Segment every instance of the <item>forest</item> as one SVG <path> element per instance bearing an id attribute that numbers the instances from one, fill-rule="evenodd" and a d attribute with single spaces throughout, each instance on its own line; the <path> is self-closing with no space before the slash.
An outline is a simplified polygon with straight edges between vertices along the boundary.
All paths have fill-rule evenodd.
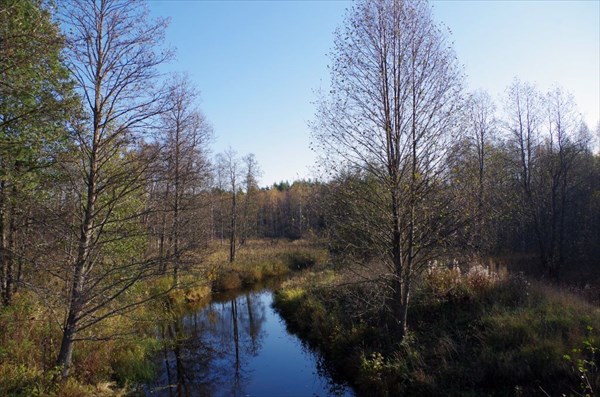
<path id="1" fill-rule="evenodd" d="M 320 175 L 310 180 L 283 181 L 266 187 L 260 185 L 261 167 L 253 153 L 240 155 L 234 148 L 216 154 L 212 153 L 213 127 L 198 105 L 199 90 L 185 73 L 164 73 L 160 67 L 174 59 L 174 52 L 165 41 L 166 19 L 151 19 L 144 1 L 114 0 L 3 0 L 0 11 L 0 394 L 18 396 L 136 395 L 138 385 L 153 377 L 152 358 L 160 342 L 150 329 L 185 306 L 205 302 L 212 292 L 249 286 L 270 277 L 288 277 L 275 292 L 274 304 L 291 329 L 322 353 L 330 370 L 346 378 L 358 395 L 407 395 L 590 396 L 600 391 L 599 355 L 600 299 L 600 126 L 586 125 L 572 95 L 558 84 L 547 92 L 517 77 L 498 100 L 483 91 L 469 92 L 448 35 L 433 19 L 430 4 L 424 1 L 359 0 L 353 5 L 334 37 L 330 68 L 331 88 L 317 94 L 315 119 L 310 124 L 312 148 L 319 154 Z"/>

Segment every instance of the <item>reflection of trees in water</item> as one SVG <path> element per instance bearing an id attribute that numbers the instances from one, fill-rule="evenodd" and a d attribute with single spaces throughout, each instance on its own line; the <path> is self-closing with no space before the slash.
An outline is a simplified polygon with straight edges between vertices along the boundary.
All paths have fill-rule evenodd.
<path id="1" fill-rule="evenodd" d="M 299 337 L 297 333 L 290 329 L 286 322 L 286 330 L 289 334 L 298 336 L 300 343 L 301 351 L 305 356 L 310 357 L 310 361 L 314 362 L 316 370 L 314 381 L 319 383 L 323 390 L 326 391 L 326 396 L 337 397 L 352 395 L 351 388 L 349 388 L 347 380 L 342 373 L 336 371 L 336 369 L 332 362 L 328 361 L 318 352 L 318 348 L 312 345 L 307 341 Z"/>
<path id="2" fill-rule="evenodd" d="M 247 293 L 227 301 L 215 302 L 203 309 L 167 324 L 162 327 L 163 340 L 167 341 L 164 352 L 163 375 L 156 384 L 153 395 L 166 396 L 212 396 L 223 395 L 232 396 L 243 395 L 244 386 L 249 380 L 249 369 L 245 368 L 248 358 L 255 355 L 259 352 L 264 334 L 262 327 L 266 319 L 266 307 L 261 293 Z"/>

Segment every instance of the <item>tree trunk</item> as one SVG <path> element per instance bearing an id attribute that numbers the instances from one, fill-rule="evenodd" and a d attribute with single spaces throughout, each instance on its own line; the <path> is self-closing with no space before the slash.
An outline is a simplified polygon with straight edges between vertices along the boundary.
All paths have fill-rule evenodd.
<path id="1" fill-rule="evenodd" d="M 392 257 L 394 269 L 394 275 L 395 279 L 393 291 L 394 291 L 393 303 L 392 301 L 394 317 L 397 322 L 399 335 L 402 340 L 406 332 L 406 312 L 407 306 L 404 301 L 405 291 L 405 284 L 403 268 L 403 260 L 401 248 L 401 235 L 399 213 L 398 193 L 395 188 L 392 194 L 393 235 L 392 248 Z"/>
<path id="2" fill-rule="evenodd" d="M 2 299 L 4 305 L 7 306 L 11 304 L 13 289 L 13 260 L 14 238 L 13 234 L 15 229 L 14 216 L 14 210 L 13 197 L 7 193 L 7 182 L 3 180 L 0 184 L 0 257 L 0 276 Z M 14 184 L 10 190 L 11 194 L 15 192 Z"/>
<path id="3" fill-rule="evenodd" d="M 234 184 L 232 195 L 232 208 L 231 221 L 230 244 L 230 251 L 229 262 L 232 263 L 235 261 L 236 250 L 237 216 L 237 208 L 236 197 L 235 186 Z"/>
<path id="4" fill-rule="evenodd" d="M 87 187 L 87 196 L 84 206 L 83 219 L 81 225 L 81 231 L 79 239 L 77 255 L 73 268 L 73 273 L 71 295 L 61 343 L 61 349 L 57 361 L 57 365 L 62 367 L 62 377 L 64 378 L 68 376 L 72 361 L 73 343 L 73 338 L 77 328 L 79 315 L 84 305 L 84 290 L 85 274 L 88 269 L 88 263 L 90 252 L 90 244 L 93 240 L 94 220 L 97 196 L 98 160 L 97 158 L 100 139 L 99 112 L 94 113 L 94 130 L 92 150 L 90 156 L 88 174 L 86 177 Z M 100 102 L 100 90 L 97 86 L 96 93 L 96 107 Z"/>
<path id="5" fill-rule="evenodd" d="M 61 377 L 65 378 L 69 375 L 71 366 L 74 347 L 74 337 L 76 329 L 77 317 L 78 314 L 76 310 L 70 309 L 69 312 L 63 333 L 63 336 L 59 353 L 57 360 L 57 364 L 61 369 Z"/>

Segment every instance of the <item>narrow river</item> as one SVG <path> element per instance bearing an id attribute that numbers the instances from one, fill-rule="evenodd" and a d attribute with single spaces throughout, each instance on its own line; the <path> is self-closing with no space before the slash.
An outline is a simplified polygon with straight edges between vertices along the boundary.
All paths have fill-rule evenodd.
<path id="1" fill-rule="evenodd" d="M 231 296 L 216 296 L 212 303 L 202 309 L 187 314 L 173 324 L 163 327 L 162 332 L 165 339 L 173 341 L 172 346 L 163 352 L 158 380 L 146 386 L 146 396 L 208 396 L 215 397 L 246 396 L 250 397 L 319 396 L 354 396 L 353 391 L 347 386 L 333 380 L 321 364 L 320 355 L 309 348 L 296 336 L 288 332 L 284 321 L 272 307 L 273 294 L 270 288 L 255 292 L 244 292 Z"/>

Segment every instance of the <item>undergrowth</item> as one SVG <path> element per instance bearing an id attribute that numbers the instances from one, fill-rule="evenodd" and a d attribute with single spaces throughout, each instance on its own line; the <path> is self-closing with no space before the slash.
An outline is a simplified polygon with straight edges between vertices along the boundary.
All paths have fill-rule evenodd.
<path id="1" fill-rule="evenodd" d="M 440 266 L 425 273 L 409 313 L 410 334 L 402 341 L 395 337 L 394 322 L 381 307 L 368 307 L 364 298 L 374 286 L 337 282 L 335 277 L 320 284 L 305 280 L 286 283 L 276 294 L 275 305 L 288 322 L 290 329 L 300 334 L 323 352 L 327 362 L 356 388 L 360 395 L 377 396 L 411 395 L 452 396 L 540 396 L 554 395 L 577 396 L 591 395 L 600 388 L 596 333 L 600 326 L 600 310 L 577 297 L 540 283 L 532 283 L 520 275 L 501 277 L 481 266 L 475 266 L 464 273 L 456 267 Z"/>

